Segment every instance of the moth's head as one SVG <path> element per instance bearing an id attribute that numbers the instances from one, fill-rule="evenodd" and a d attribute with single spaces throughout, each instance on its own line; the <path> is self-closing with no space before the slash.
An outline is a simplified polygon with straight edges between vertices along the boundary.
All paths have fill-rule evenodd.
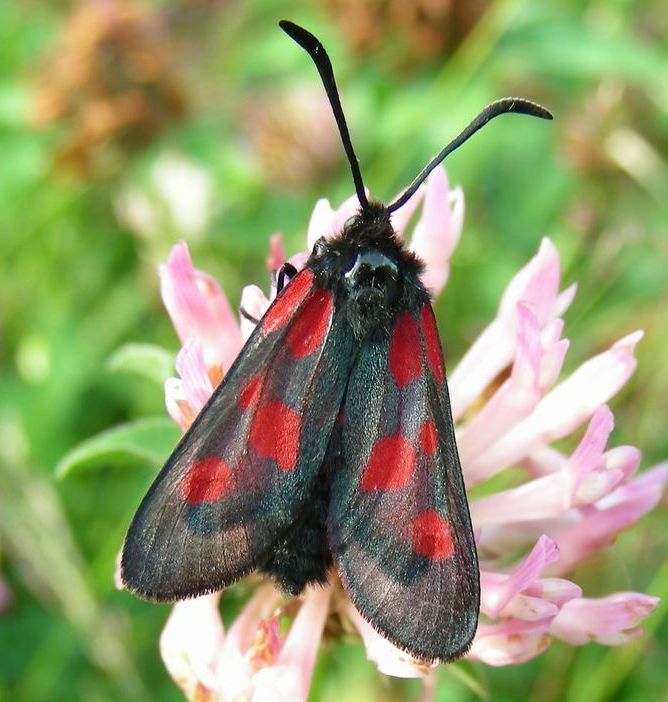
<path id="1" fill-rule="evenodd" d="M 402 275 L 397 259 L 377 248 L 361 248 L 351 255 L 345 266 L 342 281 L 346 293 L 344 307 L 347 319 L 356 337 L 361 340 L 390 327 L 394 309 L 403 285 Z"/>
<path id="2" fill-rule="evenodd" d="M 358 250 L 351 260 L 351 264 L 343 275 L 345 286 L 350 294 L 357 294 L 364 292 L 378 299 L 379 304 L 392 304 L 396 298 L 400 277 L 398 262 L 377 248 L 364 248 Z"/>

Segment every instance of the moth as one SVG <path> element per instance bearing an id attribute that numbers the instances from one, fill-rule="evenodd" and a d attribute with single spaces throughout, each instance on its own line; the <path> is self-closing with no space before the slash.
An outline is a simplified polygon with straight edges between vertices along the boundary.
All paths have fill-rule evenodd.
<path id="1" fill-rule="evenodd" d="M 279 26 L 311 56 L 323 81 L 349 162 L 360 208 L 335 239 L 317 241 L 304 268 L 298 272 L 286 265 L 278 275 L 279 294 L 263 316 L 232 367 L 173 452 L 145 496 L 129 528 L 122 553 L 122 579 L 127 589 L 149 600 L 172 601 L 221 590 L 256 569 L 270 576 L 289 594 L 299 594 L 308 585 L 326 583 L 334 570 L 357 609 L 383 636 L 418 659 L 450 661 L 467 652 L 477 627 L 480 593 L 477 553 L 454 434 L 442 349 L 430 299 L 420 277 L 423 265 L 394 234 L 390 216 L 407 202 L 430 172 L 451 152 L 496 115 L 515 112 L 551 120 L 548 110 L 523 98 L 505 98 L 488 105 L 461 134 L 436 155 L 401 196 L 389 205 L 368 200 L 341 106 L 331 63 L 321 43 L 305 29 L 284 20 Z"/>

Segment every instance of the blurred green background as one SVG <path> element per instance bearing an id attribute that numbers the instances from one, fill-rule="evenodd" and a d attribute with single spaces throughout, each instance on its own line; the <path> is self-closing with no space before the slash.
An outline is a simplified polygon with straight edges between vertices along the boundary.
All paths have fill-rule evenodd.
<path id="1" fill-rule="evenodd" d="M 549 234 L 564 259 L 564 283 L 579 282 L 578 296 L 566 316 L 566 336 L 572 340 L 566 371 L 639 326 L 645 329 L 636 375 L 611 405 L 617 420 L 613 443 L 641 446 L 645 467 L 667 456 L 668 340 L 668 16 L 664 0 L 467 1 L 335 0 L 316 2 L 181 0 L 114 2 L 21 1 L 0 3 L 0 575 L 0 697 L 10 700 L 180 700 L 157 654 L 157 638 L 169 609 L 140 602 L 112 585 L 114 561 L 131 515 L 177 432 L 165 418 L 162 381 L 179 346 L 160 299 L 156 267 L 176 240 L 187 238 L 197 266 L 215 274 L 235 306 L 244 283 L 268 284 L 264 264 L 270 234 L 283 231 L 289 255 L 303 249 L 307 221 L 317 197 L 339 203 L 353 188 L 313 65 L 275 26 L 287 17 L 312 29 L 330 50 L 366 183 L 375 195 L 389 200 L 486 102 L 506 94 L 522 94 L 550 106 L 557 119 L 551 124 L 510 117 L 497 121 L 448 160 L 449 177 L 466 195 L 465 232 L 452 263 L 451 282 L 435 307 L 452 365 L 493 315 L 504 284 Z M 623 648 L 553 646 L 544 656 L 522 666 L 497 669 L 468 664 L 440 668 L 438 700 L 659 700 L 668 694 L 666 600 L 648 622 L 647 636 Z M 575 576 L 590 597 L 630 588 L 668 597 L 666 502 Z M 380 678 L 355 642 L 325 646 L 317 664 L 313 700 L 412 700 L 420 694 L 416 682 Z M 58 481 L 55 467 L 82 440 L 125 422 L 138 422 L 122 448 L 101 445 L 74 456 L 71 474 Z M 227 605 L 234 610 L 244 591 L 232 590 Z M 189 215 L 174 209 L 174 192 Z"/>

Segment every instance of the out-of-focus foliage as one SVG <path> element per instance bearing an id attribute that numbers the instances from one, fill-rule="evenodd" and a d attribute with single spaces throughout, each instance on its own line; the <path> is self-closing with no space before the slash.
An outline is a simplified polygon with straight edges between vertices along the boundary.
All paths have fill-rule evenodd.
<path id="1" fill-rule="evenodd" d="M 289 254 L 302 249 L 308 216 L 318 196 L 341 201 L 352 189 L 313 66 L 275 26 L 285 16 L 314 29 L 331 51 L 363 172 L 374 195 L 388 199 L 486 102 L 505 94 L 522 94 L 545 103 L 556 113 L 553 125 L 509 117 L 498 121 L 448 160 L 451 182 L 463 185 L 467 206 L 464 237 L 453 261 L 451 281 L 436 309 L 452 365 L 490 317 L 504 284 L 549 233 L 567 262 L 565 281 L 579 280 L 579 294 L 567 316 L 572 365 L 639 326 L 648 332 L 639 350 L 639 371 L 615 405 L 617 442 L 642 446 L 648 464 L 668 454 L 666 399 L 668 395 L 668 17 L 662 0 L 568 0 L 559 3 L 491 0 L 463 17 L 432 1 L 411 17 L 399 11 L 406 3 L 373 0 L 288 3 L 266 0 L 251 4 L 206 0 L 50 2 L 0 2 L 0 572 L 10 594 L 0 589 L 0 694 L 11 700 L 179 700 L 157 654 L 157 641 L 167 610 L 114 590 L 114 560 L 130 517 L 175 434 L 164 421 L 162 381 L 170 366 L 159 347 L 178 348 L 159 296 L 156 268 L 175 239 L 188 236 L 195 261 L 216 275 L 235 304 L 244 283 L 266 283 L 264 264 L 270 234 L 283 230 Z M 644 700 L 665 698 L 668 594 L 668 517 L 664 505 L 578 576 L 589 594 L 634 588 L 664 597 L 645 637 L 621 649 L 557 645 L 531 664 L 498 670 L 464 664 L 440 669 L 438 700 L 475 700 L 482 689 L 493 700 Z M 336 644 L 322 651 L 313 690 L 313 700 L 416 699 L 416 684 L 379 678 L 357 645 Z M 61 459 L 84 440 L 118 425 L 138 422 L 122 435 L 127 451 L 99 436 L 62 464 Z M 231 589 L 224 614 L 236 611 L 243 589 Z M 59 480 L 75 460 L 96 470 L 78 470 Z"/>

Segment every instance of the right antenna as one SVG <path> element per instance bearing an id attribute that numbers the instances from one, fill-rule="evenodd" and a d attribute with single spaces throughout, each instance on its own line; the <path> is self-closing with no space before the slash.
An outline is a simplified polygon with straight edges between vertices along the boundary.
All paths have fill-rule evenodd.
<path id="1" fill-rule="evenodd" d="M 489 104 L 467 127 L 429 162 L 399 198 L 389 205 L 387 209 L 392 212 L 398 209 L 407 202 L 435 167 L 493 118 L 506 113 L 518 113 L 549 120 L 553 119 L 552 113 L 544 107 L 526 99 L 515 97 L 506 97 Z"/>

